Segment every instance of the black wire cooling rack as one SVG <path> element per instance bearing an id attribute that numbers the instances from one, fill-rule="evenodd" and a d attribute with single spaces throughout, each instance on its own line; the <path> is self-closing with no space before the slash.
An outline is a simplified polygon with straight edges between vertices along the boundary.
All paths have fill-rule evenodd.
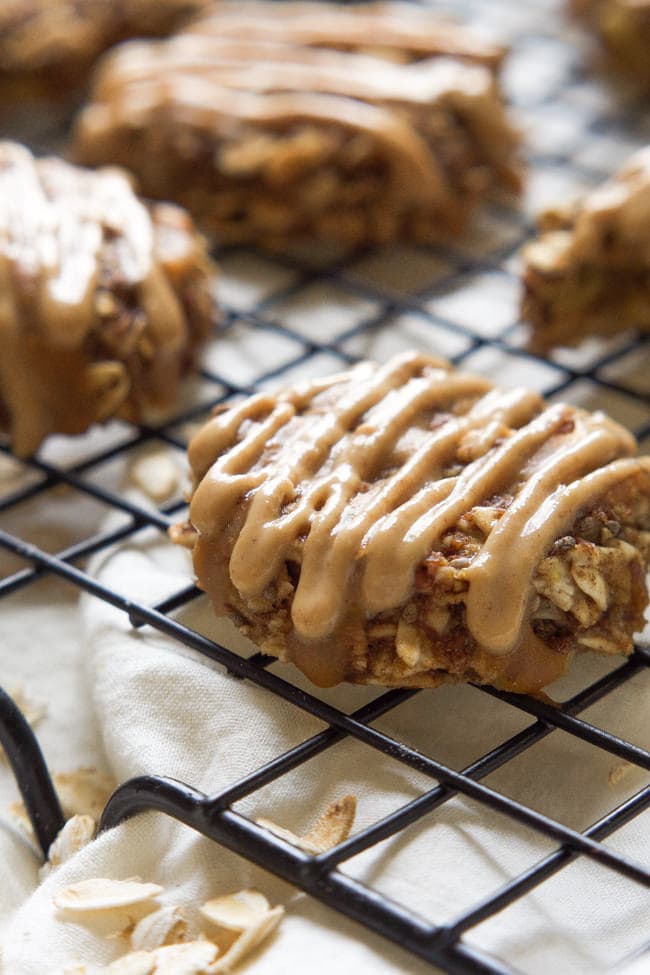
<path id="1" fill-rule="evenodd" d="M 650 441 L 650 339 L 631 335 L 547 361 L 532 356 L 524 347 L 525 332 L 510 303 L 500 300 L 517 286 L 513 256 L 533 230 L 522 210 L 495 203 L 485 210 L 476 233 L 450 249 L 406 248 L 325 259 L 300 255 L 272 259 L 231 248 L 216 255 L 227 270 L 243 258 L 278 273 L 284 283 L 245 307 L 227 308 L 217 348 L 226 349 L 230 337 L 246 332 L 259 350 L 282 348 L 281 356 L 261 355 L 269 367 L 249 365 L 250 381 L 237 381 L 225 370 L 203 369 L 202 395 L 163 425 L 129 429 L 119 441 L 69 467 L 37 457 L 23 463 L 38 479 L 0 498 L 0 547 L 23 559 L 24 566 L 0 581 L 0 600 L 50 574 L 120 609 L 136 627 L 147 624 L 326 723 L 327 729 L 289 750 L 217 795 L 208 795 L 174 780 L 147 775 L 119 786 L 103 813 L 102 830 L 144 810 L 158 810 L 188 825 L 430 963 L 457 975 L 512 975 L 514 968 L 466 943 L 463 934 L 536 889 L 577 858 L 586 857 L 648 889 L 650 869 L 600 842 L 650 807 L 650 783 L 580 833 L 482 783 L 483 779 L 558 729 L 650 773 L 650 752 L 580 718 L 581 712 L 622 686 L 650 665 L 650 651 L 640 646 L 618 667 L 559 706 L 482 686 L 475 693 L 492 695 L 536 720 L 459 771 L 377 730 L 375 721 L 421 691 L 389 690 L 350 715 L 265 669 L 272 659 L 258 652 L 247 660 L 180 623 L 172 612 L 200 594 L 191 584 L 156 606 L 139 605 L 101 584 L 84 570 L 85 559 L 147 527 L 166 532 L 184 506 L 176 501 L 152 511 L 103 486 L 93 474 L 107 462 L 140 445 L 160 442 L 185 449 L 183 427 L 225 399 L 296 371 L 341 366 L 395 342 L 424 343 L 471 369 L 486 367 L 506 380 L 526 374 L 547 396 L 584 394 L 622 411 L 642 443 Z M 504 32 L 516 51 L 504 81 L 529 128 L 531 181 L 597 183 L 627 151 L 650 139 L 650 119 L 634 103 L 585 75 L 581 51 L 567 35 L 557 3 L 541 0 L 523 5 L 514 0 L 468 1 L 449 5 Z M 451 921 L 438 927 L 338 869 L 353 857 L 415 823 L 459 794 L 530 828 L 554 843 L 554 851 Z M 354 739 L 436 781 L 430 790 L 325 853 L 310 857 L 231 808 L 233 804 L 346 739 Z M 119 528 L 94 533 L 55 554 L 2 528 L 2 520 L 28 502 L 46 502 L 49 489 L 63 484 L 125 518 Z M 0 735 L 44 854 L 63 823 L 61 809 L 33 734 L 9 697 L 0 692 Z M 363 310 L 333 338 L 304 331 L 286 311 L 314 289 L 345 296 Z M 397 284 L 386 268 L 400 265 L 409 287 Z M 468 316 L 462 298 L 473 292 L 475 313 Z"/>

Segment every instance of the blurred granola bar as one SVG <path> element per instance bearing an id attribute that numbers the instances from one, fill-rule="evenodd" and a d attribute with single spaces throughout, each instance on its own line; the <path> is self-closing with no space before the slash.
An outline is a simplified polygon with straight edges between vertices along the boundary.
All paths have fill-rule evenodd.
<path id="1" fill-rule="evenodd" d="M 634 154 L 613 177 L 575 204 L 547 211 L 539 220 L 540 235 L 524 248 L 522 317 L 534 326 L 531 341 L 535 349 L 543 351 L 557 345 L 573 345 L 592 334 L 611 335 L 632 328 L 650 332 L 650 151 L 650 146 Z"/>
<path id="2" fill-rule="evenodd" d="M 78 160 L 90 164 L 116 162 L 133 168 L 147 196 L 176 199 L 189 209 L 207 230 L 224 240 L 278 248 L 303 239 L 326 239 L 357 246 L 401 238 L 434 242 L 461 233 L 472 210 L 496 186 L 519 188 L 518 137 L 506 115 L 493 71 L 501 55 L 491 46 L 458 35 L 459 27 L 440 26 L 430 11 L 418 10 L 399 20 L 394 5 L 348 9 L 332 5 L 256 4 L 219 4 L 216 10 L 170 41 L 127 44 L 108 56 L 96 78 L 91 103 L 79 116 L 74 147 Z M 409 62 L 416 53 L 424 59 L 403 65 L 356 51 L 365 35 L 384 48 L 389 40 Z M 293 19 L 288 14 L 295 6 L 315 8 L 319 13 Z"/>

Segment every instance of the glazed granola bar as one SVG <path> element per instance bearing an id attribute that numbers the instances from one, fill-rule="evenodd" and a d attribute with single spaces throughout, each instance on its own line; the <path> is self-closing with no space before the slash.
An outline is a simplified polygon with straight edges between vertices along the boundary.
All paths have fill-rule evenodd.
<path id="1" fill-rule="evenodd" d="M 32 454 L 49 433 L 81 433 L 92 424 L 114 416 L 135 420 L 174 403 L 180 377 L 191 365 L 194 349 L 209 330 L 213 319 L 209 264 L 205 246 L 186 213 L 171 204 L 144 205 L 135 194 L 127 175 L 117 170 L 87 171 L 53 158 L 36 160 L 27 149 L 13 142 L 0 143 L 0 430 L 6 431 L 18 456 Z"/>
<path id="2" fill-rule="evenodd" d="M 101 53 L 117 42 L 131 37 L 165 35 L 202 6 L 207 0 L 2 0 L 0 7 L 0 100 L 9 101 L 30 95 L 43 96 L 57 96 L 82 83 L 91 65 Z"/>
<path id="3" fill-rule="evenodd" d="M 306 239 L 324 239 L 359 245 L 405 238 L 431 242 L 461 232 L 471 211 L 495 185 L 519 188 L 518 139 L 506 116 L 494 76 L 487 67 L 444 56 L 403 66 L 358 53 L 323 50 L 306 45 L 220 36 L 209 20 L 203 31 L 197 27 L 170 40 L 127 45 L 108 57 L 97 78 L 91 104 L 82 112 L 76 128 L 75 153 L 80 162 L 129 164 L 150 197 L 175 199 L 191 210 L 206 229 L 226 241 L 278 248 Z"/>
<path id="4" fill-rule="evenodd" d="M 595 32 L 602 44 L 612 64 L 617 70 L 645 88 L 650 87 L 650 0 L 571 0 L 570 5 L 575 14 Z"/>
<path id="5" fill-rule="evenodd" d="M 534 350 L 543 351 L 557 345 L 572 345 L 592 334 L 610 335 L 632 328 L 650 332 L 650 151 L 649 147 L 634 154 L 613 177 L 576 204 L 546 212 L 540 219 L 540 236 L 524 248 L 522 316 L 534 326 L 531 341 Z"/>
<path id="6" fill-rule="evenodd" d="M 455 371 L 446 362 L 410 352 L 382 365 L 364 362 L 346 372 L 224 406 L 193 439 L 188 452 L 195 483 L 188 522 L 172 531 L 173 539 L 191 548 L 199 585 L 209 594 L 218 615 L 227 615 L 266 652 L 295 663 L 319 686 L 345 681 L 393 686 L 435 686 L 444 681 L 473 681 L 535 693 L 562 674 L 572 654 L 590 649 L 604 654 L 628 654 L 648 601 L 644 571 L 650 556 L 650 458 L 637 458 L 634 437 L 605 416 L 562 404 L 550 405 L 526 389 L 500 389 L 484 378 Z"/>

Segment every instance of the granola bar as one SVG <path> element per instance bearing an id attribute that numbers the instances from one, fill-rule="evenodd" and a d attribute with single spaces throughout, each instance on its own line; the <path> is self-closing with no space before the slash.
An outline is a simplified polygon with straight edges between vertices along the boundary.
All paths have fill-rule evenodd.
<path id="1" fill-rule="evenodd" d="M 650 85 L 650 0 L 571 0 L 570 5 L 573 11 L 599 38 L 613 67 L 622 74 L 627 76 L 646 90 Z"/>
<path id="2" fill-rule="evenodd" d="M 117 170 L 87 171 L 54 158 L 36 160 L 27 149 L 13 142 L 0 143 L 0 428 L 7 432 L 17 455 L 31 455 L 50 432 L 76 434 L 112 416 L 135 420 L 173 404 L 181 375 L 190 367 L 195 347 L 212 326 L 210 268 L 205 246 L 185 211 L 169 204 L 144 205 L 135 194 L 128 176 Z"/>
<path id="3" fill-rule="evenodd" d="M 187 207 L 207 230 L 225 241 L 277 248 L 305 239 L 332 240 L 355 246 L 403 238 L 433 242 L 461 232 L 474 208 L 496 185 L 519 188 L 518 137 L 508 121 L 492 71 L 480 64 L 442 56 L 404 65 L 361 54 L 315 48 L 308 45 L 221 35 L 212 20 L 170 40 L 126 45 L 108 57 L 96 80 L 91 103 L 81 114 L 76 128 L 75 157 L 87 164 L 116 162 L 133 168 L 148 196 L 175 199 Z"/>
<path id="4" fill-rule="evenodd" d="M 454 371 L 446 362 L 410 352 L 381 365 L 364 362 L 349 371 L 251 398 L 219 410 L 188 447 L 194 483 L 188 522 L 172 531 L 172 539 L 191 548 L 199 585 L 209 594 L 218 615 L 227 615 L 266 652 L 296 664 L 317 684 L 327 686 L 342 681 L 398 686 L 435 686 L 445 681 L 488 683 L 520 692 L 536 692 L 561 675 L 575 652 L 630 653 L 648 601 L 644 570 L 650 557 L 650 458 L 637 458 L 634 437 L 608 417 L 563 404 L 550 405 L 526 389 L 500 389 L 485 378 Z"/>
<path id="5" fill-rule="evenodd" d="M 650 146 L 633 155 L 613 177 L 575 204 L 546 212 L 540 219 L 540 236 L 524 247 L 522 316 L 534 326 L 531 341 L 534 350 L 543 351 L 557 345 L 572 345 L 592 334 L 612 335 L 630 328 L 650 331 Z"/>
<path id="6" fill-rule="evenodd" d="M 165 35 L 205 4 L 206 0 L 2 0 L 0 7 L 0 99 L 10 102 L 26 95 L 47 96 L 61 95 L 83 82 L 91 65 L 101 53 L 119 41 L 132 37 Z"/>

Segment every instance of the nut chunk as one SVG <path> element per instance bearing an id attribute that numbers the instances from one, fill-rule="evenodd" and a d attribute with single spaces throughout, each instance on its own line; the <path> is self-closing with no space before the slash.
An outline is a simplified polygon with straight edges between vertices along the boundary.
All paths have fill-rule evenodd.
<path id="1" fill-rule="evenodd" d="M 347 10 L 331 4 L 251 4 L 217 5 L 214 12 L 167 42 L 131 43 L 110 54 L 97 74 L 90 105 L 79 115 L 74 148 L 79 161 L 91 164 L 116 162 L 133 168 L 148 196 L 175 199 L 190 209 L 208 231 L 227 241 L 279 248 L 317 238 L 354 246 L 400 239 L 435 241 L 460 233 L 473 209 L 496 185 L 519 188 L 518 137 L 507 119 L 494 74 L 499 52 L 469 37 L 463 28 L 433 23 L 431 13 L 397 12 L 393 6 Z M 359 51 L 365 36 L 409 62 L 404 64 Z"/>
<path id="2" fill-rule="evenodd" d="M 35 160 L 28 150 L 14 143 L 0 142 L 0 430 L 8 431 L 15 453 L 24 456 L 34 452 L 49 433 L 77 434 L 112 416 L 136 420 L 155 409 L 168 407 L 174 402 L 180 377 L 191 365 L 193 350 L 211 327 L 210 269 L 205 246 L 186 213 L 172 205 L 145 206 L 135 194 L 126 175 L 116 170 L 93 172 L 77 168 L 55 158 Z"/>
<path id="3" fill-rule="evenodd" d="M 570 6 L 576 15 L 586 23 L 596 34 L 602 43 L 613 67 L 645 89 L 650 88 L 650 0 L 570 0 Z"/>
<path id="4" fill-rule="evenodd" d="M 195 481 L 189 522 L 171 535 L 191 548 L 199 584 L 211 597 L 217 614 L 227 615 L 267 652 L 295 663 L 318 685 L 344 681 L 399 686 L 434 686 L 444 681 L 476 681 L 524 692 L 536 692 L 562 674 L 572 653 L 588 649 L 611 654 L 630 653 L 648 601 L 644 572 L 650 553 L 650 458 L 634 458 L 636 443 L 629 433 L 601 413 L 591 414 L 567 404 L 550 405 L 526 389 L 501 389 L 482 377 L 456 372 L 444 362 L 411 352 L 382 365 L 364 362 L 345 373 L 254 396 L 215 415 L 190 443 L 189 457 Z"/>
<path id="5" fill-rule="evenodd" d="M 558 345 L 572 345 L 592 334 L 612 335 L 630 328 L 650 332 L 650 146 L 635 153 L 614 176 L 573 206 L 548 211 L 541 216 L 539 237 L 524 247 L 522 316 L 533 325 L 532 346 L 541 352 Z"/>

